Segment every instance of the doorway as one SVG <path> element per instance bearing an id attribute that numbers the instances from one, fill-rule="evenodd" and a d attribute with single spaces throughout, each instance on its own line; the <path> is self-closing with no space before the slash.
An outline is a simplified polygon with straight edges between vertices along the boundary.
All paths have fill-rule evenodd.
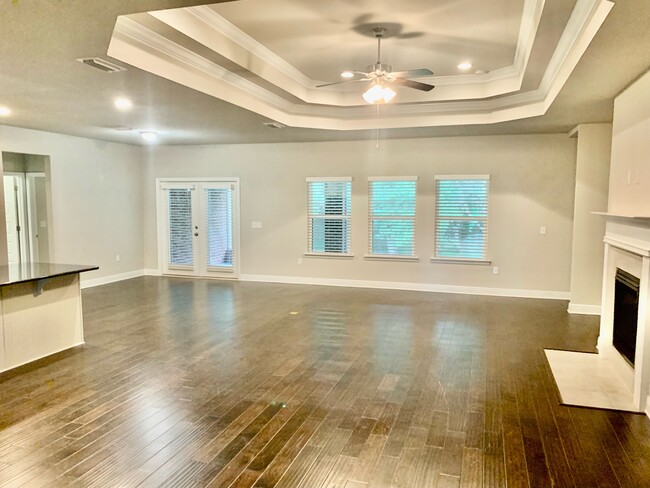
<path id="1" fill-rule="evenodd" d="M 4 187 L 6 228 L 7 242 L 8 264 L 17 264 L 31 261 L 30 256 L 30 248 L 29 235 L 26 219 L 27 213 L 26 202 L 25 175 L 21 173 L 4 173 L 3 179 Z"/>
<path id="2" fill-rule="evenodd" d="M 7 257 L 8 264 L 16 264 L 30 262 L 48 262 L 50 257 L 49 226 L 49 185 L 47 175 L 49 171 L 49 157 L 42 155 L 15 153 L 2 151 L 1 155 L 2 159 L 4 200 L 4 214 L 6 225 Z"/>
<path id="3" fill-rule="evenodd" d="M 236 178 L 225 180 L 158 180 L 159 252 L 163 259 L 162 270 L 163 274 L 236 279 L 239 275 L 239 182 Z"/>

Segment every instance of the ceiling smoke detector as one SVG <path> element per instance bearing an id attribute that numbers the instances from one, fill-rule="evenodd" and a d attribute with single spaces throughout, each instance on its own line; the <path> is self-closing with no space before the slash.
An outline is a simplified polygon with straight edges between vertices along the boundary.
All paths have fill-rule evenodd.
<path id="1" fill-rule="evenodd" d="M 277 129 L 281 129 L 286 127 L 286 126 L 280 123 L 276 122 L 263 122 L 263 125 L 269 128 Z"/>
<path id="2" fill-rule="evenodd" d="M 124 71 L 127 69 L 102 59 L 94 57 L 95 58 L 80 58 L 76 60 L 80 62 L 92 67 L 100 70 L 107 73 L 114 73 Z"/>

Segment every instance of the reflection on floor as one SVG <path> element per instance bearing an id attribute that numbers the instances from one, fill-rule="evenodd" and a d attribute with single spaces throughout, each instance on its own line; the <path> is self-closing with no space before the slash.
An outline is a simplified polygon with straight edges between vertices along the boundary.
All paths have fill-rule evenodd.
<path id="1" fill-rule="evenodd" d="M 610 361 L 597 354 L 545 349 L 547 358 L 564 404 L 636 412 L 632 400 L 632 393 L 618 375 Z"/>
<path id="2" fill-rule="evenodd" d="M 49 361 L 0 378 L 0 487 L 277 488 L 548 488 L 647 488 L 650 477 L 650 420 L 643 414 L 562 406 L 543 348 L 594 351 L 599 331 L 598 317 L 566 314 L 566 301 L 471 296 L 403 291 L 153 277 L 143 277 L 83 290 L 85 346 Z"/>

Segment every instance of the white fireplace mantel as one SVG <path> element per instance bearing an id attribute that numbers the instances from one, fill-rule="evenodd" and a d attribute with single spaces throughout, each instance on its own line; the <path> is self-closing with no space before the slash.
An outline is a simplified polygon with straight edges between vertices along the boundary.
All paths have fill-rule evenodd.
<path id="1" fill-rule="evenodd" d="M 650 414 L 650 341 L 650 217 L 636 217 L 599 213 L 606 219 L 605 248 L 605 257 L 603 277 L 602 310 L 598 346 L 599 354 L 612 363 L 621 379 L 632 393 L 632 402 L 636 410 Z M 635 358 L 635 364 L 633 368 L 613 346 L 614 295 L 616 268 L 622 269 L 640 279 L 638 319 Z"/>
<path id="2" fill-rule="evenodd" d="M 611 221 L 621 221 L 643 226 L 650 226 L 650 216 L 635 216 L 595 211 L 591 214 L 603 216 L 606 220 Z"/>

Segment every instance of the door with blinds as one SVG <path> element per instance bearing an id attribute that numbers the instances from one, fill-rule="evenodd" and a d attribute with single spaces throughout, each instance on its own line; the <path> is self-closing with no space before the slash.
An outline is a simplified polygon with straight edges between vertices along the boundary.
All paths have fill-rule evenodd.
<path id="1" fill-rule="evenodd" d="M 163 274 L 231 278 L 237 278 L 239 271 L 239 194 L 237 181 L 160 181 L 162 238 L 160 242 L 164 259 Z"/>

